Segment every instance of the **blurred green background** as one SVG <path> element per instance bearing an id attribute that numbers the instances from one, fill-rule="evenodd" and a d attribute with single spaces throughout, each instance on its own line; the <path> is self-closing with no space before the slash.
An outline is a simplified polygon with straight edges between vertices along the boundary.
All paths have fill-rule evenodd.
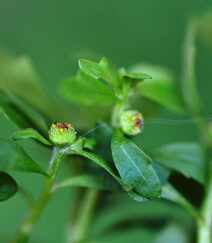
<path id="1" fill-rule="evenodd" d="M 6 50 L 13 54 L 29 55 L 43 83 L 50 92 L 55 95 L 60 81 L 76 71 L 78 58 L 85 57 L 107 56 L 118 66 L 127 66 L 142 61 L 165 66 L 173 70 L 177 77 L 181 76 L 182 46 L 187 22 L 192 15 L 200 14 L 212 6 L 211 0 L 188 0 L 184 1 L 176 0 L 163 0 L 159 1 L 151 0 L 92 0 L 86 1 L 66 0 L 0 0 L 0 49 Z M 68 191 L 62 191 L 56 195 L 45 212 L 40 222 L 36 227 L 34 233 L 39 242 L 64 243 L 69 212 L 70 198 Z M 212 84 L 211 80 L 212 74 L 211 64 L 212 50 L 200 42 L 197 61 L 198 75 L 201 80 L 199 87 L 205 103 L 205 114 L 212 114 L 211 97 Z M 14 232 L 23 215 L 26 206 L 21 197 L 17 195 L 10 200 L 0 204 L 0 234 L 9 235 Z M 163 143 L 181 138 L 181 140 L 190 140 L 196 137 L 190 125 L 167 129 L 164 124 L 163 128 L 151 127 L 151 132 L 144 134 L 144 139 L 147 145 L 151 147 L 159 143 Z M 21 180 L 31 181 L 29 187 L 36 188 L 40 181 L 40 177 L 27 175 L 25 179 L 21 176 Z M 7 125 L 2 122 L 0 132 L 4 133 Z"/>

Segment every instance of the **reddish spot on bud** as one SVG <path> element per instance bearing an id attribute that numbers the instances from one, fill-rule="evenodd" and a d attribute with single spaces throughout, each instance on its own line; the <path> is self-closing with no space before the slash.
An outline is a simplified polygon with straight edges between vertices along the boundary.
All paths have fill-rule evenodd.
<path id="1" fill-rule="evenodd" d="M 135 121 L 135 127 L 140 128 L 141 128 L 142 124 L 142 120 L 140 118 L 136 118 Z"/>
<path id="2" fill-rule="evenodd" d="M 70 128 L 70 124 L 66 123 L 56 123 L 57 128 L 66 129 Z"/>

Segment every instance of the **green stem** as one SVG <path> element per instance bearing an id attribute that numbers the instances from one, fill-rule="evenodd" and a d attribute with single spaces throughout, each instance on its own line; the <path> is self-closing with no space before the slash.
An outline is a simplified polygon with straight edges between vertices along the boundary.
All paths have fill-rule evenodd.
<path id="1" fill-rule="evenodd" d="M 62 158 L 62 154 L 60 153 L 58 148 L 54 148 L 51 160 L 50 159 L 49 172 L 48 170 L 50 177 L 46 178 L 44 187 L 43 191 L 40 196 L 35 202 L 32 206 L 29 212 L 18 231 L 16 237 L 12 242 L 13 243 L 27 243 L 29 240 L 34 224 L 38 221 L 51 196 L 51 192 L 54 182 L 55 177 L 56 177 L 60 162 Z"/>
<path id="2" fill-rule="evenodd" d="M 71 243 L 80 243 L 86 240 L 89 226 L 92 219 L 92 218 L 96 203 L 98 194 L 98 191 L 94 189 L 88 189 L 86 193 L 83 201 L 81 206 L 78 211 L 79 213 L 76 223 L 72 227 L 72 234 L 70 240 Z"/>
<path id="3" fill-rule="evenodd" d="M 206 195 L 202 208 L 201 212 L 202 214 L 202 220 L 198 222 L 198 243 L 211 243 L 212 237 L 212 175 L 209 183 L 208 188 Z"/>

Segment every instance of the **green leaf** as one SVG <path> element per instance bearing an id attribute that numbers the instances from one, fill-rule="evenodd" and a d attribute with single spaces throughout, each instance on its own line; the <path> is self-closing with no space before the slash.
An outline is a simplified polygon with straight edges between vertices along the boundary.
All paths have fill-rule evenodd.
<path id="1" fill-rule="evenodd" d="M 180 205 L 188 211 L 193 218 L 199 220 L 200 216 L 201 217 L 198 212 L 188 200 L 180 193 L 170 184 L 168 184 L 162 187 L 162 191 L 161 198 L 163 198 L 171 201 Z"/>
<path id="2" fill-rule="evenodd" d="M 65 179 L 64 181 L 60 182 L 54 186 L 54 191 L 62 188 L 71 187 L 80 187 L 93 188 L 101 190 L 111 190 L 111 185 L 106 181 L 104 177 L 96 176 L 88 174 L 84 174 L 80 175 Z"/>
<path id="3" fill-rule="evenodd" d="M 153 152 L 153 155 L 154 159 L 166 167 L 179 172 L 183 174 L 185 176 L 189 178 L 192 178 L 196 180 L 200 183 L 204 183 L 204 157 L 203 152 L 200 145 L 196 143 L 189 143 L 184 142 L 180 143 L 176 143 L 163 146 L 161 148 L 157 149 Z"/>
<path id="4" fill-rule="evenodd" d="M 120 179 L 116 174 L 112 168 L 111 167 L 109 163 L 96 154 L 94 154 L 94 153 L 83 150 L 81 151 L 76 151 L 76 154 L 81 155 L 81 156 L 86 158 L 90 160 L 96 164 L 101 167 L 111 175 L 119 184 L 123 186 L 123 184 Z"/>
<path id="5" fill-rule="evenodd" d="M 83 59 L 80 59 L 79 62 L 79 66 L 82 71 L 89 76 L 90 76 L 95 79 L 101 79 L 102 77 L 102 70 L 98 63 L 95 63 L 95 62 Z"/>
<path id="6" fill-rule="evenodd" d="M 62 95 L 69 101 L 83 105 L 90 106 L 110 106 L 114 103 L 115 99 L 115 97 L 111 89 L 106 84 L 99 80 L 97 80 L 92 77 L 80 72 L 75 76 L 67 79 L 62 82 L 61 91 Z"/>
<path id="7" fill-rule="evenodd" d="M 45 145 L 50 146 L 52 145 L 47 139 L 42 136 L 39 132 L 34 129 L 30 128 L 29 128 L 27 129 L 16 131 L 12 137 L 15 140 L 29 139 L 31 139 L 29 138 L 34 139 L 40 142 Z"/>
<path id="8" fill-rule="evenodd" d="M 173 75 L 167 70 L 163 68 L 157 66 L 151 65 L 141 64 L 131 68 L 132 73 L 133 72 L 137 72 L 141 71 L 149 74 L 152 78 L 139 83 L 137 89 L 140 94 L 146 98 L 158 103 L 161 105 L 174 112 L 183 113 L 184 111 L 184 107 L 182 97 L 180 96 L 175 84 L 173 80 Z"/>
<path id="9" fill-rule="evenodd" d="M 7 140 L 0 139 L 0 170 L 6 171 L 10 170 L 14 170 L 18 171 L 27 172 L 39 173 L 40 174 L 47 175 L 39 165 L 23 150 L 21 146 L 14 142 Z"/>
<path id="10" fill-rule="evenodd" d="M 128 71 L 124 68 L 121 68 L 119 71 L 120 76 L 123 78 L 125 78 L 133 80 L 141 81 L 147 79 L 151 79 L 151 76 L 147 74 L 142 72 L 138 72 L 134 71 L 135 72 Z"/>
<path id="11" fill-rule="evenodd" d="M 46 121 L 41 113 L 39 112 L 33 107 L 29 104 L 23 99 L 9 92 L 7 92 L 7 94 L 8 98 L 13 106 L 15 106 L 17 114 L 19 111 L 23 117 L 25 116 L 28 120 L 30 122 L 39 129 L 42 129 L 43 131 L 47 131 L 48 127 Z M 23 127 L 23 126 L 24 125 L 20 126 Z"/>
<path id="12" fill-rule="evenodd" d="M 184 66 L 183 75 L 182 90 L 184 99 L 187 106 L 190 110 L 193 113 L 197 115 L 200 113 L 201 107 L 201 103 L 198 91 L 197 84 L 195 69 L 196 46 L 195 42 L 196 36 L 197 31 L 195 21 L 190 21 L 187 27 L 184 43 L 184 47 L 183 54 L 184 59 L 183 68 Z"/>
<path id="13" fill-rule="evenodd" d="M 89 76 L 95 79 L 100 79 L 105 81 L 109 84 L 116 90 L 117 89 L 119 84 L 120 84 L 120 81 L 118 73 L 111 63 L 109 61 L 107 58 L 103 57 L 100 61 L 99 63 L 83 59 L 80 59 L 79 62 L 79 66 L 82 71 Z"/>
<path id="14" fill-rule="evenodd" d="M 161 188 L 159 179 L 154 169 L 153 168 L 151 159 L 135 144 L 130 140 L 125 138 L 123 134 L 119 131 L 114 133 L 112 140 L 112 153 L 115 165 L 124 183 L 134 188 L 135 191 L 142 196 L 149 199 L 156 198 L 160 196 Z"/>
<path id="15" fill-rule="evenodd" d="M 180 223 L 184 227 L 189 225 L 193 222 L 185 210 L 175 204 L 168 203 L 164 200 L 153 200 L 142 203 L 138 203 L 132 200 L 124 194 L 119 194 L 110 199 L 95 218 L 91 228 L 93 234 L 97 235 L 97 234 L 101 236 L 105 233 L 118 228 L 116 227 L 124 223 L 143 222 L 141 221 L 148 222 L 158 221 L 160 222 L 164 220 L 169 221 L 174 221 Z"/>
<path id="16" fill-rule="evenodd" d="M 29 57 L 25 56 L 11 56 L 6 53 L 2 52 L 0 54 L 0 89 L 6 92 L 10 92 L 21 98 L 28 103 L 43 113 L 50 117 L 54 116 L 56 109 L 58 106 L 52 98 L 48 94 L 45 89 L 40 82 L 40 78 L 38 74 L 34 68 L 32 63 Z M 33 95 L 31 94 L 33 90 Z"/>
<path id="17" fill-rule="evenodd" d="M 18 188 L 16 181 L 8 174 L 4 172 L 0 171 L 0 201 L 4 201 L 8 199 L 14 195 L 17 192 Z"/>

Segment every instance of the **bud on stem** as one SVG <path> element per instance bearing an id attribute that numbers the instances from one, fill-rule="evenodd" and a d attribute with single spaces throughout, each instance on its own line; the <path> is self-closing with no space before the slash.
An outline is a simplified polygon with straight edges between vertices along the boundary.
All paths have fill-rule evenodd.
<path id="1" fill-rule="evenodd" d="M 53 123 L 50 128 L 49 133 L 49 138 L 53 144 L 54 143 L 56 145 L 65 145 L 72 144 L 76 139 L 76 132 L 72 125 L 69 123 L 64 123 L 56 122 L 58 123 Z"/>
<path id="2" fill-rule="evenodd" d="M 134 136 L 140 133 L 141 133 L 143 127 L 144 121 L 141 113 L 135 110 L 126 110 L 128 111 L 123 111 L 120 116 L 120 124 L 121 128 L 125 134 L 129 135 Z"/>

